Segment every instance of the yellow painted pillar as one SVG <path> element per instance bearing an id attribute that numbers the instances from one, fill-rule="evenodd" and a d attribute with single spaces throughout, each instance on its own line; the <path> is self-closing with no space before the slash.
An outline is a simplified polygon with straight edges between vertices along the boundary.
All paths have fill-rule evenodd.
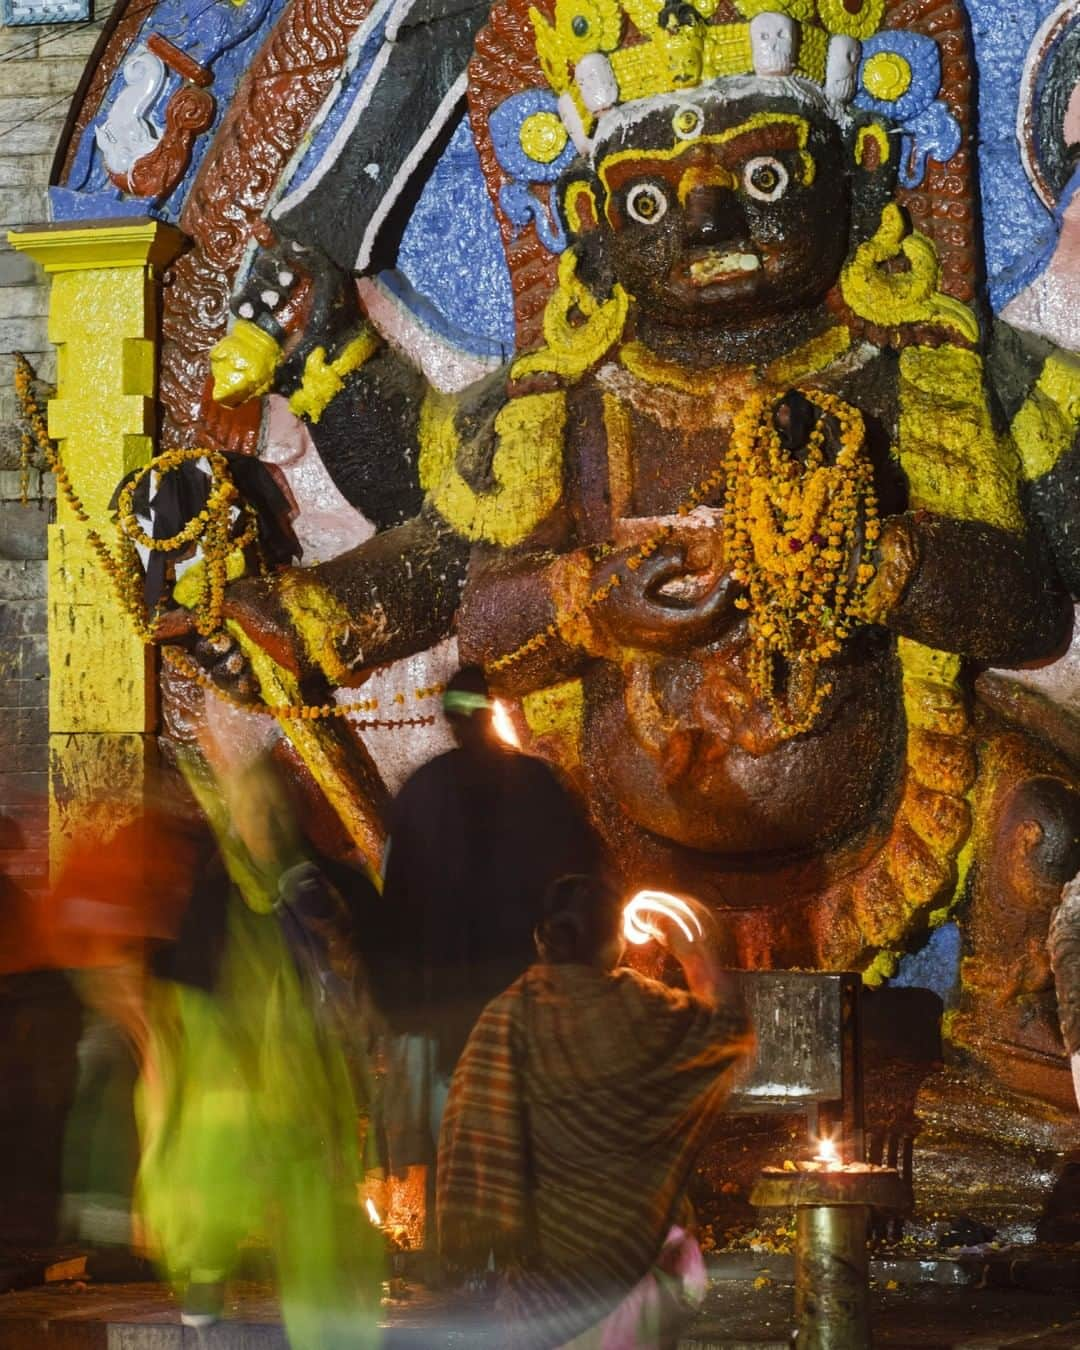
<path id="1" fill-rule="evenodd" d="M 58 352 L 57 394 L 49 403 L 48 423 L 73 487 L 90 521 L 80 523 L 58 492 L 57 522 L 49 528 L 48 584 L 50 799 L 50 854 L 54 871 L 75 828 L 91 827 L 103 841 L 141 805 L 154 750 L 156 674 L 153 653 L 140 642 L 87 542 L 88 529 L 112 538 L 109 503 L 119 479 L 153 457 L 158 280 L 162 269 L 179 253 L 184 237 L 171 226 L 144 217 L 44 226 L 9 233 L 11 247 L 35 258 L 52 277 L 48 333 Z"/>

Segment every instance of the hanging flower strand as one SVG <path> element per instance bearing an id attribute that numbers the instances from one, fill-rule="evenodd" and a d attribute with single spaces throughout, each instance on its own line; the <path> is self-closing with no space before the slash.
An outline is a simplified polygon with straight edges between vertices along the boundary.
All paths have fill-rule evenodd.
<path id="1" fill-rule="evenodd" d="M 257 522 L 254 512 L 242 501 L 237 523 L 230 516 L 239 494 L 228 473 L 227 459 L 215 451 L 195 448 L 167 451 L 147 464 L 122 490 L 118 503 L 117 542 L 115 555 L 97 532 L 89 528 L 86 535 L 99 565 L 108 577 L 139 638 L 149 645 L 155 638 L 143 599 L 143 574 L 137 547 L 164 552 L 201 542 L 208 564 L 203 575 L 201 596 L 197 609 L 197 628 L 202 636 L 213 637 L 222 632 L 228 554 L 257 542 Z M 134 492 L 146 473 L 165 474 L 185 462 L 206 457 L 210 463 L 214 481 L 205 508 L 180 531 L 169 539 L 155 539 L 143 530 L 134 511 Z M 253 713 L 299 720 L 346 717 L 356 729 L 397 729 L 433 725 L 437 719 L 432 714 L 356 720 L 355 713 L 372 713 L 381 706 L 378 698 L 322 705 L 270 705 L 240 700 L 212 681 L 181 648 L 163 647 L 164 659 L 186 677 L 222 699 Z M 23 354 L 16 353 L 15 383 L 27 443 L 23 453 L 29 463 L 32 444 L 36 443 L 74 517 L 84 525 L 90 521 L 51 438 L 33 389 L 34 372 Z M 420 701 L 440 696 L 445 686 L 435 683 L 414 689 L 411 696 Z M 398 693 L 390 701 L 404 705 L 406 695 Z"/>
<path id="2" fill-rule="evenodd" d="M 749 674 L 753 688 L 767 703 L 780 730 L 790 736 L 811 729 L 833 685 L 819 673 L 821 664 L 837 654 L 855 624 L 865 618 L 865 594 L 876 568 L 862 559 L 871 555 L 880 530 L 872 467 L 864 448 L 865 426 L 859 411 L 825 391 L 799 391 L 786 396 L 804 399 L 814 411 L 813 426 L 799 455 L 785 448 L 775 420 L 775 396 L 761 393 L 748 400 L 735 419 L 725 461 L 724 544 L 732 575 L 748 592 L 734 603 L 748 612 L 751 650 Z M 826 447 L 831 418 L 839 448 L 830 462 Z M 786 674 L 784 694 L 780 689 L 780 673 Z"/>
<path id="3" fill-rule="evenodd" d="M 204 637 L 212 636 L 221 630 L 223 623 L 224 599 L 230 555 L 242 550 L 257 540 L 257 519 L 251 507 L 242 500 L 231 474 L 227 458 L 222 452 L 200 448 L 182 448 L 167 451 L 157 456 L 133 475 L 121 490 L 117 505 L 117 529 L 130 548 L 171 553 L 199 544 L 202 556 L 202 570 L 198 595 L 193 606 L 197 631 Z M 146 532 L 139 523 L 134 504 L 135 493 L 147 474 L 154 473 L 159 480 L 184 464 L 203 460 L 208 464 L 211 486 L 205 505 L 179 532 L 165 539 L 156 538 Z"/>
<path id="4" fill-rule="evenodd" d="M 48 435 L 45 419 L 33 389 L 34 373 L 23 353 L 15 353 L 15 368 L 14 383 L 21 410 L 24 425 L 56 481 L 58 491 L 79 523 L 89 524 L 89 516 L 75 491 L 55 444 Z M 141 596 L 141 584 L 134 584 L 131 563 L 121 538 L 115 556 L 98 532 L 89 527 L 86 538 L 100 567 L 108 577 L 124 611 L 128 614 L 138 636 L 145 642 L 151 641 L 150 625 Z M 134 560 L 137 568 L 137 554 Z"/>

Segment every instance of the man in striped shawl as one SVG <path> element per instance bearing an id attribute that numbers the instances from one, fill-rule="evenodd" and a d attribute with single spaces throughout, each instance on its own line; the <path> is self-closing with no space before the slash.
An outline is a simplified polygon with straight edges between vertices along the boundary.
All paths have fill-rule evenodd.
<path id="1" fill-rule="evenodd" d="M 493 1252 L 499 1276 L 498 1308 L 510 1346 L 527 1350 L 573 1345 L 573 1350 L 617 1350 L 674 1345 L 678 1323 L 705 1291 L 700 1251 L 682 1227 L 687 1177 L 731 1086 L 735 1069 L 754 1045 L 748 1022 L 703 941 L 688 942 L 675 925 L 656 923 L 655 932 L 681 961 L 692 993 L 672 989 L 616 965 L 621 953 L 619 900 L 600 883 L 569 876 L 551 886 L 536 934 L 539 961 L 485 1009 L 472 1033 L 452 1081 L 439 1150 L 439 1237 L 443 1258 L 456 1267 L 484 1268 Z"/>

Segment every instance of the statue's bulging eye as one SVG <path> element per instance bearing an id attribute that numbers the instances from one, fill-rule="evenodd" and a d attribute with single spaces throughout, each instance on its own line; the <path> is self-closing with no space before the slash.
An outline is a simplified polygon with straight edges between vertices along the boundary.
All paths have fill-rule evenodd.
<path id="1" fill-rule="evenodd" d="M 590 26 L 588 20 L 585 16 L 579 14 L 574 17 L 571 24 L 572 31 L 578 37 L 584 37 L 589 31 Z"/>
<path id="2" fill-rule="evenodd" d="M 666 195 L 658 186 L 648 183 L 635 185 L 627 195 L 626 204 L 627 212 L 631 218 L 639 223 L 650 225 L 658 223 L 666 213 L 668 206 Z"/>
<path id="3" fill-rule="evenodd" d="M 789 175 L 783 164 L 775 158 L 770 156 L 755 157 L 747 163 L 743 171 L 743 187 L 747 194 L 754 199 L 765 202 L 777 201 L 786 191 L 789 181 Z"/>

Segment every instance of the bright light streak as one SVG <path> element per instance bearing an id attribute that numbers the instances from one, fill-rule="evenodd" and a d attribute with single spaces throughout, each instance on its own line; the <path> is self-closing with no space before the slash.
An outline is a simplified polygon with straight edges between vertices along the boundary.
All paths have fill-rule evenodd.
<path id="1" fill-rule="evenodd" d="M 374 1203 L 370 1197 L 366 1197 L 364 1202 L 367 1213 L 370 1220 L 375 1227 L 382 1227 L 382 1219 Z"/>
<path id="2" fill-rule="evenodd" d="M 830 1138 L 824 1137 L 818 1140 L 818 1151 L 814 1156 L 814 1160 L 823 1163 L 828 1167 L 837 1165 L 841 1162 L 835 1142 Z"/>
<path id="3" fill-rule="evenodd" d="M 665 892 L 653 890 L 642 890 L 635 894 L 626 904 L 623 911 L 623 933 L 626 940 L 635 945 L 642 945 L 662 935 L 662 930 L 646 916 L 651 915 L 661 916 L 673 923 L 680 929 L 689 943 L 703 936 L 704 929 L 696 913 L 689 903 L 680 897 Z"/>
<path id="4" fill-rule="evenodd" d="M 521 746 L 518 734 L 505 704 L 501 700 L 495 699 L 492 705 L 492 723 L 497 736 L 506 744 L 515 749 L 520 750 Z"/>

